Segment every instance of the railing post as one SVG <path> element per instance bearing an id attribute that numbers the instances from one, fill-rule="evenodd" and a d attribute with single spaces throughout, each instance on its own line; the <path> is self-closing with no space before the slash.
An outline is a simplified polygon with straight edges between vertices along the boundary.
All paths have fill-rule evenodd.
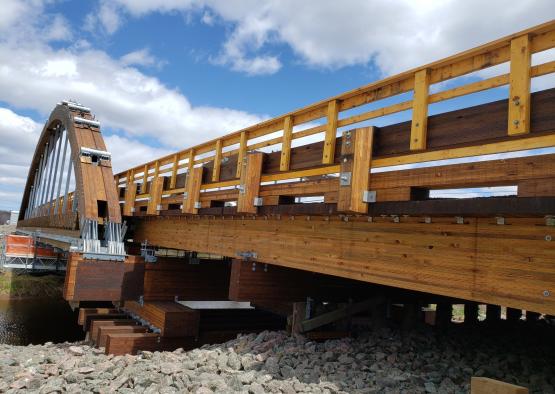
<path id="1" fill-rule="evenodd" d="M 239 194 L 237 204 L 237 213 L 248 213 L 257 214 L 257 205 L 255 205 L 255 198 L 258 198 L 259 193 L 264 153 L 260 152 L 252 152 L 245 157 L 242 162 L 243 170 L 242 168 Z"/>
<path id="2" fill-rule="evenodd" d="M 414 76 L 414 89 L 413 102 L 410 147 L 410 151 L 418 150 L 422 150 L 426 149 L 427 143 L 427 131 L 428 109 L 429 85 L 430 77 L 430 73 L 428 69 L 424 69 L 416 72 Z"/>
<path id="3" fill-rule="evenodd" d="M 351 212 L 364 214 L 368 212 L 368 206 L 364 199 L 364 194 L 368 191 L 369 181 L 369 171 L 372 154 L 373 132 L 373 127 L 367 127 L 358 129 L 351 131 L 345 131 L 342 136 L 340 184 L 339 189 L 337 206 L 337 210 L 341 212 Z"/>
<path id="4" fill-rule="evenodd" d="M 147 192 L 148 174 L 149 171 L 148 164 L 146 164 L 144 165 L 143 176 L 143 180 L 141 190 L 141 194 L 143 194 Z"/>
<path id="5" fill-rule="evenodd" d="M 134 181 L 134 170 L 130 170 L 127 175 L 126 183 L 125 198 L 123 213 L 124 216 L 132 216 L 134 212 L 134 207 L 137 187 Z"/>
<path id="6" fill-rule="evenodd" d="M 531 48 L 529 34 L 512 39 L 511 43 L 510 54 L 510 87 L 509 98 L 508 135 L 518 135 L 525 134 L 530 132 L 530 100 L 531 70 Z"/>
<path id="7" fill-rule="evenodd" d="M 152 180 L 150 192 L 150 199 L 147 206 L 147 215 L 154 215 L 158 213 L 161 202 L 164 184 L 164 177 L 157 177 Z"/>
<path id="8" fill-rule="evenodd" d="M 223 140 L 219 139 L 216 141 L 215 150 L 214 163 L 213 167 L 212 176 L 212 181 L 215 182 L 219 181 L 220 177 L 221 164 L 222 156 L 222 141 Z"/>
<path id="9" fill-rule="evenodd" d="M 239 178 L 241 177 L 242 165 L 243 159 L 245 158 L 247 151 L 247 143 L 248 141 L 247 134 L 244 130 L 240 135 L 240 141 L 238 153 L 237 166 L 236 173 L 236 177 Z"/>
<path id="10" fill-rule="evenodd" d="M 334 160 L 337 128 L 338 116 L 338 100 L 332 100 L 328 103 L 327 116 L 327 123 L 325 135 L 322 164 L 333 164 Z"/>
<path id="11" fill-rule="evenodd" d="M 188 177 L 191 173 L 194 167 L 194 157 L 195 159 L 194 149 L 191 148 L 188 153 L 188 160 L 187 169 L 188 167 L 187 174 Z"/>
<path id="12" fill-rule="evenodd" d="M 284 122 L 282 143 L 281 152 L 280 167 L 280 171 L 288 171 L 290 168 L 290 163 L 291 147 L 293 128 L 293 119 L 291 115 L 284 117 Z"/>
<path id="13" fill-rule="evenodd" d="M 176 180 L 178 168 L 179 159 L 178 156 L 180 155 L 176 154 L 175 153 L 174 158 L 172 170 L 170 182 L 170 189 L 172 190 L 175 188 L 176 184 Z"/>
<path id="14" fill-rule="evenodd" d="M 182 211 L 182 213 L 193 214 L 197 214 L 200 207 L 200 190 L 202 182 L 203 173 L 204 167 L 200 166 L 201 167 L 193 167 L 192 171 L 188 172 L 187 174 L 185 190 Z"/>

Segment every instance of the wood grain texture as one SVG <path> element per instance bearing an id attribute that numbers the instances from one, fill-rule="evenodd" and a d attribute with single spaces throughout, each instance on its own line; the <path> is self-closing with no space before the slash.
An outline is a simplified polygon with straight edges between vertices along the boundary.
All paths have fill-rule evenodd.
<path id="1" fill-rule="evenodd" d="M 241 176 L 241 186 L 242 190 L 239 193 L 237 201 L 237 211 L 240 213 L 257 213 L 257 208 L 254 204 L 254 198 L 259 196 L 260 182 L 264 157 L 264 153 L 260 152 L 250 152 L 243 161 Z"/>
<path id="2" fill-rule="evenodd" d="M 184 197 L 183 204 L 182 213 L 196 214 L 198 212 L 198 208 L 196 207 L 196 203 L 200 201 L 200 187 L 202 182 L 202 178 L 204 169 L 203 167 L 194 167 L 188 174 L 185 187 L 186 191 L 186 197 Z"/>
<path id="3" fill-rule="evenodd" d="M 198 312 L 173 301 L 150 301 L 146 302 L 142 305 L 135 301 L 125 301 L 123 305 L 124 310 L 140 317 L 159 329 L 162 337 L 178 337 L 197 336 L 199 331 L 199 322 L 200 316 Z"/>
<path id="4" fill-rule="evenodd" d="M 527 34 L 511 40 L 510 55 L 510 75 L 509 98 L 508 135 L 515 135 L 525 134 L 530 132 L 530 92 L 531 80 L 530 76 L 531 72 L 531 43 L 530 36 Z"/>
<path id="5" fill-rule="evenodd" d="M 68 301 L 118 301 L 128 299 L 135 299 L 143 293 L 144 262 L 140 258 L 132 257 L 127 257 L 125 262 L 120 262 L 83 259 L 82 255 L 78 253 L 70 253 L 64 286 L 64 298 Z"/>
<path id="6" fill-rule="evenodd" d="M 368 190 L 369 182 L 369 174 L 372 151 L 373 132 L 373 128 L 361 128 L 353 131 L 348 131 L 343 133 L 343 141 L 341 149 L 341 170 L 340 177 L 350 177 L 350 182 L 342 186 L 340 181 L 337 205 L 337 209 L 341 212 L 365 213 L 369 210 L 367 203 L 363 201 L 363 193 Z"/>
<path id="7" fill-rule="evenodd" d="M 352 218 L 347 222 L 329 217 L 313 217 L 309 220 L 292 220 L 283 216 L 282 220 L 222 219 L 180 219 L 168 218 L 162 221 L 144 220 L 137 224 L 136 241 L 148 239 L 150 243 L 166 247 L 212 253 L 233 257 L 239 250 L 255 251 L 259 262 L 306 270 L 385 285 L 551 314 L 555 313 L 555 302 L 552 297 L 543 296 L 544 291 L 551 288 L 555 280 L 555 245 L 545 240 L 552 233 L 553 228 L 545 225 L 544 219 L 506 219 L 506 225 L 496 225 L 493 218 L 465 218 L 465 225 L 456 224 L 453 218 L 436 218 L 429 225 L 416 218 L 400 218 L 398 224 L 387 218 L 375 218 L 371 224 L 364 218 Z"/>
<path id="8" fill-rule="evenodd" d="M 427 135 L 428 107 L 430 76 L 430 69 L 424 69 L 416 72 L 414 78 L 414 92 L 411 129 L 410 146 L 410 151 L 426 149 Z"/>

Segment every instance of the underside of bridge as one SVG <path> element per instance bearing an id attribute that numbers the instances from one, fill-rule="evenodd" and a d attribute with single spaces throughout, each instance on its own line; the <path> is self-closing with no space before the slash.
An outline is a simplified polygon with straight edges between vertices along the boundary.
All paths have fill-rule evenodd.
<path id="1" fill-rule="evenodd" d="M 360 88 L 115 175 L 96 120 L 88 108 L 67 101 L 58 105 L 47 122 L 33 159 L 17 228 L 69 253 L 64 295 L 69 302 L 112 302 L 118 309 L 83 310 L 82 324 L 113 354 L 143 348 L 167 348 L 223 338 L 239 330 L 252 330 L 280 326 L 288 315 L 291 330 L 307 333 L 354 314 L 371 310 L 375 316 L 383 303 L 399 302 L 409 305 L 454 303 L 487 304 L 494 310 L 501 306 L 536 314 L 555 315 L 555 152 L 555 88 L 531 93 L 531 80 L 555 72 L 555 62 L 532 65 L 532 55 L 555 47 L 555 22 L 551 22 Z M 499 64 L 510 63 L 510 72 L 487 79 L 468 79 L 466 84 L 443 90 L 449 84 L 435 85 Z M 223 313 L 185 303 L 199 301 L 249 302 L 256 309 L 226 308 Z M 508 98 L 484 104 L 476 93 L 508 86 Z M 114 329 L 116 319 L 129 317 L 149 327 L 148 332 L 136 327 Z M 246 323 L 223 330 L 218 322 L 226 312 Z M 442 112 L 434 104 L 465 97 L 458 109 Z M 475 197 L 488 188 L 503 189 L 504 196 Z M 388 116 L 398 113 L 410 113 L 410 121 L 393 123 Z M 318 312 L 318 301 L 337 306 L 332 311 Z M 111 322 L 102 328 L 94 318 Z"/>

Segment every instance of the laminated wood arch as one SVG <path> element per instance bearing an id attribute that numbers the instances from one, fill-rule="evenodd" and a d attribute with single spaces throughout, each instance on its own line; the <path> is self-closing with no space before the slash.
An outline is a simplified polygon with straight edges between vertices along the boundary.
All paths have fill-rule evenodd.
<path id="1" fill-rule="evenodd" d="M 21 206 L 18 227 L 51 227 L 75 230 L 79 227 L 79 222 L 84 220 L 95 221 L 101 223 L 107 220 L 113 223 L 121 223 L 121 216 L 117 191 L 111 167 L 111 159 L 102 137 L 99 123 L 95 121 L 88 108 L 69 102 L 56 105 L 42 131 L 30 167 Z M 75 185 L 74 193 L 68 191 L 71 177 Z"/>

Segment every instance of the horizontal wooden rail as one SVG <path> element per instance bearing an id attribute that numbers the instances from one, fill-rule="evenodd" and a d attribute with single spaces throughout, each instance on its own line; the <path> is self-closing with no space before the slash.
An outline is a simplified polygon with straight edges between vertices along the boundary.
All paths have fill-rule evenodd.
<path id="1" fill-rule="evenodd" d="M 280 174 L 262 174 L 261 181 L 266 182 L 337 173 L 340 167 L 333 163 L 335 154 L 337 129 L 404 111 L 413 110 L 410 150 L 401 154 L 373 158 L 371 168 L 505 152 L 553 146 L 553 136 L 541 135 L 482 144 L 442 149 L 430 149 L 428 145 L 428 106 L 432 104 L 509 84 L 513 96 L 508 103 L 510 121 L 507 127 L 507 136 L 527 136 L 530 132 L 530 79 L 555 72 L 555 61 L 533 66 L 529 65 L 532 54 L 555 47 L 555 21 L 551 21 L 430 64 L 385 79 L 345 93 L 193 147 L 161 158 L 118 174 L 115 179 L 118 185 L 125 187 L 129 181 L 146 184 L 159 176 L 169 176 L 169 182 L 162 187 L 164 193 L 180 193 L 186 189 L 177 186 L 178 174 L 190 173 L 193 167 L 211 165 L 211 182 L 203 182 L 199 190 L 238 186 L 241 173 L 241 163 L 247 152 L 281 145 Z M 291 147 L 293 141 L 318 134 L 317 140 L 323 141 L 321 156 L 322 167 L 290 171 Z M 510 73 L 496 76 L 430 94 L 428 86 L 507 62 L 512 65 Z M 413 99 L 387 105 L 345 117 L 341 117 L 342 112 L 414 90 Z M 222 162 L 236 158 L 235 180 L 221 179 Z M 146 187 L 142 188 L 141 193 L 146 194 Z M 269 136 L 279 131 L 279 136 Z"/>

